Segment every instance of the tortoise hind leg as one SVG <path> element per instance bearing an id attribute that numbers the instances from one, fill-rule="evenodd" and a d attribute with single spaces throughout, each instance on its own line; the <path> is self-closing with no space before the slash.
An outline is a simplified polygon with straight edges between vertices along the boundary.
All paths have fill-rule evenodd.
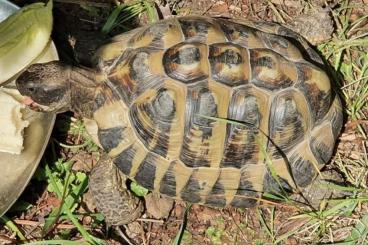
<path id="1" fill-rule="evenodd" d="M 103 156 L 92 170 L 89 177 L 89 188 L 98 211 L 104 215 L 106 222 L 110 225 L 121 225 L 131 223 L 140 216 L 143 210 L 143 205 L 139 198 L 133 195 L 126 187 L 126 178 L 107 156 Z"/>
<path id="2" fill-rule="evenodd" d="M 305 201 L 314 208 L 318 209 L 322 201 L 325 200 L 340 198 L 344 198 L 352 196 L 354 193 L 336 188 L 334 185 L 343 185 L 344 181 L 340 174 L 334 170 L 327 170 L 320 173 L 323 175 L 318 175 L 310 185 L 302 190 L 302 195 L 295 195 L 293 199 L 300 202 L 305 203 Z"/>

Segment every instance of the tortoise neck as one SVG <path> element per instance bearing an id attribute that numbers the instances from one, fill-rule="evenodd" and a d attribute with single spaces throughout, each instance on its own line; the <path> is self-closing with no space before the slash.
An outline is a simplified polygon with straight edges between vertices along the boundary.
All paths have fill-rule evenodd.
<path id="1" fill-rule="evenodd" d="M 79 116 L 87 118 L 91 118 L 93 113 L 94 98 L 95 96 L 97 86 L 96 79 L 96 71 L 90 68 L 82 67 L 72 67 L 69 78 L 70 79 L 71 93 L 71 110 L 79 115 Z"/>

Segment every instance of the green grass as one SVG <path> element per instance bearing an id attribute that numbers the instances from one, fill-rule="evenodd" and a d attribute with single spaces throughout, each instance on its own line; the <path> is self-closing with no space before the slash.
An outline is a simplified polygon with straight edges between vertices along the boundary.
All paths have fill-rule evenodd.
<path id="1" fill-rule="evenodd" d="M 128 29 L 125 25 L 129 21 L 133 19 L 142 14 L 147 14 L 148 19 L 150 23 L 155 23 L 158 19 L 158 15 L 155 8 L 154 3 L 151 1 L 143 0 L 145 1 L 135 1 L 124 4 L 120 4 L 116 6 L 109 16 L 105 24 L 102 29 L 102 34 L 107 34 L 113 31 L 115 28 L 120 27 L 123 29 L 128 30 Z"/>

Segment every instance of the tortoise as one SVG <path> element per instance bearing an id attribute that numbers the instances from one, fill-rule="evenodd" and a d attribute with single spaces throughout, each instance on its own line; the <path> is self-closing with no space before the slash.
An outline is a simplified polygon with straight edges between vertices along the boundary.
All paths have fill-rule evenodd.
<path id="1" fill-rule="evenodd" d="M 91 171 L 89 186 L 97 207 L 105 216 L 108 223 L 117 225 L 131 222 L 142 212 L 141 201 L 131 193 L 126 186 L 126 177 L 155 192 L 173 198 L 214 207 L 252 207 L 263 201 L 266 193 L 287 194 L 308 192 L 314 199 L 319 193 L 308 189 L 315 183 L 323 180 L 319 172 L 332 156 L 335 141 L 341 129 L 343 120 L 340 100 L 333 88 L 321 59 L 302 37 L 287 28 L 272 23 L 209 17 L 188 16 L 168 19 L 118 35 L 96 52 L 92 67 L 70 66 L 59 61 L 32 65 L 17 80 L 17 87 L 22 94 L 31 98 L 33 107 L 39 110 L 59 113 L 71 110 L 85 119 L 93 126 L 90 134 L 98 136 L 96 140 L 106 153 Z"/>

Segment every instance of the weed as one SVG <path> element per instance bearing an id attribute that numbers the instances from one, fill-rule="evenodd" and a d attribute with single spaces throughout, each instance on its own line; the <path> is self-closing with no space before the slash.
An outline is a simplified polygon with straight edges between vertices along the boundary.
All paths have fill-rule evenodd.
<path id="1" fill-rule="evenodd" d="M 124 29 L 128 29 L 122 24 L 124 24 L 143 13 L 147 13 L 148 19 L 150 23 L 154 23 L 158 20 L 158 16 L 153 2 L 145 0 L 141 1 L 134 1 L 130 3 L 117 5 L 111 13 L 102 29 L 102 34 L 107 34 L 111 32 L 111 31 L 119 26 Z"/>

